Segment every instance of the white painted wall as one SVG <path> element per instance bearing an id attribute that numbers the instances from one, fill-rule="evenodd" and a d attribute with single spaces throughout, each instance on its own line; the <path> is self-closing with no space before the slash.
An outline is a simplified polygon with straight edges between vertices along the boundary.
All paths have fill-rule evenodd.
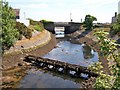
<path id="1" fill-rule="evenodd" d="M 30 24 L 29 20 L 23 19 L 17 19 L 17 21 L 23 23 L 27 26 L 31 25 Z"/>

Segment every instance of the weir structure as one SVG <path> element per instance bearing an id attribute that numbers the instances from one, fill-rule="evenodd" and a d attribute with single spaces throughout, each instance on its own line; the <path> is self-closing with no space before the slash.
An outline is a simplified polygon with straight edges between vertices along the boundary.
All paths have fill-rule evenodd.
<path id="1" fill-rule="evenodd" d="M 34 64 L 34 65 L 39 67 L 42 68 L 49 70 L 55 71 L 58 72 L 69 75 L 72 75 L 73 77 L 82 78 L 80 77 L 86 78 L 87 78 L 87 79 L 91 77 L 95 77 L 99 76 L 99 75 L 93 72 L 86 67 L 85 67 L 78 65 L 68 63 L 56 60 L 45 58 L 35 56 L 31 55 L 29 55 L 25 57 L 24 60 L 24 61 Z"/>

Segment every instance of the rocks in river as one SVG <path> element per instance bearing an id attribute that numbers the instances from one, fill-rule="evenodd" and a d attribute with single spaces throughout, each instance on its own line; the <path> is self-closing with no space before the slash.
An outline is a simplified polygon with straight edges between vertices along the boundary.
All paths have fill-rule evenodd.
<path id="1" fill-rule="evenodd" d="M 54 48 L 57 48 L 59 46 L 54 46 Z"/>
<path id="2" fill-rule="evenodd" d="M 64 49 L 61 50 L 64 51 Z"/>
<path id="3" fill-rule="evenodd" d="M 76 52 L 79 52 L 79 50 L 76 50 Z"/>
<path id="4" fill-rule="evenodd" d="M 18 66 L 23 66 L 23 64 L 22 63 L 18 63 Z"/>

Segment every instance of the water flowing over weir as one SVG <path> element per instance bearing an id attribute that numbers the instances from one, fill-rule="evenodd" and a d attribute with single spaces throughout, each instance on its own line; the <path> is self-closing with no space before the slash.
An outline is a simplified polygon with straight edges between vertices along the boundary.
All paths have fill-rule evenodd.
<path id="1" fill-rule="evenodd" d="M 20 81 L 20 83 L 19 87 L 22 88 L 40 88 L 80 88 L 81 86 L 81 82 L 84 81 L 83 79 L 79 78 L 75 78 L 65 74 L 61 73 L 53 72 L 49 70 L 46 71 L 46 69 L 42 70 L 43 69 L 39 68 L 44 66 L 46 68 L 45 66 L 47 65 L 49 66 L 49 69 L 53 69 L 53 68 L 52 64 L 51 66 L 47 64 L 42 65 L 43 64 L 42 62 L 41 65 L 38 69 L 34 68 L 33 68 L 27 72 L 29 73 Z M 85 67 L 84 69 L 85 69 L 90 65 L 98 61 L 98 55 L 96 51 L 92 50 L 89 46 L 82 44 L 74 44 L 68 41 L 60 41 L 54 49 L 52 50 L 47 54 L 42 57 L 40 61 L 40 58 L 38 58 L 38 60 L 37 64 L 40 64 L 40 63 L 42 59 L 44 62 L 43 58 L 49 58 L 46 61 L 50 63 L 49 60 L 59 60 L 58 62 L 68 63 L 69 65 L 73 65 L 72 64 Z M 56 70 L 60 71 L 64 71 L 67 69 L 63 70 L 63 68 L 62 67 L 58 67 Z M 74 70 L 70 70 L 69 73 L 70 74 L 76 75 Z M 55 61 L 56 63 L 56 65 L 61 66 L 57 64 L 57 61 Z M 86 76 L 84 75 L 83 75 L 84 77 Z"/>

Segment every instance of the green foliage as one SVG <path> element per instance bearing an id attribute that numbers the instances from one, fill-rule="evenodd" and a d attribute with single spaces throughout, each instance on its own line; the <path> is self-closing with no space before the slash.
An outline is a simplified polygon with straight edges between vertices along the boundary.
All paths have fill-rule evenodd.
<path id="1" fill-rule="evenodd" d="M 118 34 L 116 33 L 120 32 L 120 23 L 116 22 L 117 23 L 113 23 L 111 26 L 110 34 L 113 35 L 111 36 Z"/>
<path id="2" fill-rule="evenodd" d="M 102 63 L 100 62 L 98 62 L 94 64 L 90 66 L 89 65 L 89 69 L 96 73 L 98 73 L 100 75 L 96 80 L 95 84 L 93 85 L 96 89 L 97 90 L 102 90 L 108 88 L 112 88 L 113 84 L 113 81 L 115 81 L 115 77 L 113 76 L 109 76 L 111 75 L 104 74 L 102 69 L 103 69 Z"/>
<path id="3" fill-rule="evenodd" d="M 97 21 L 96 17 L 90 15 L 86 15 L 85 17 L 85 21 L 83 22 L 84 26 L 85 28 L 86 26 L 86 30 L 92 30 L 93 26 L 93 21 Z"/>
<path id="4" fill-rule="evenodd" d="M 95 34 L 97 37 L 98 38 L 101 49 L 101 51 L 105 57 L 111 55 L 112 58 L 109 60 L 108 61 L 109 63 L 112 59 L 112 64 L 108 64 L 110 68 L 111 74 L 111 75 L 104 74 L 102 70 L 101 70 L 102 68 L 101 63 L 98 63 L 91 66 L 89 68 L 94 71 L 100 74 L 100 75 L 96 80 L 95 84 L 94 85 L 95 88 L 99 90 L 100 89 L 107 89 L 105 88 L 113 89 L 117 89 L 119 90 L 120 88 L 120 53 L 118 52 L 116 47 L 119 45 L 114 42 L 116 41 L 114 41 L 109 38 L 108 37 L 108 33 L 102 30 L 100 31 L 95 33 Z"/>
<path id="5" fill-rule="evenodd" d="M 102 65 L 101 66 L 102 62 L 98 62 L 96 63 L 95 63 L 92 65 L 88 67 L 88 68 L 94 72 L 99 74 L 101 72 L 102 73 L 103 66 Z"/>
<path id="6" fill-rule="evenodd" d="M 109 33 L 104 31 L 105 30 L 100 30 L 100 31 L 95 33 L 95 36 L 96 34 L 98 41 L 99 39 L 100 48 L 103 56 L 107 56 L 108 55 L 117 49 L 118 44 L 116 44 L 114 40 L 110 39 L 108 36 Z"/>
<path id="7" fill-rule="evenodd" d="M 19 36 L 19 40 L 23 39 L 22 38 L 22 36 L 24 36 L 28 39 L 30 39 L 32 36 L 32 30 L 27 27 L 22 23 L 18 22 L 16 22 L 16 27 L 18 30 L 20 34 Z"/>
<path id="8" fill-rule="evenodd" d="M 1 33 L 2 39 L 1 37 L 0 42 L 2 42 L 2 49 L 4 53 L 4 50 L 9 49 L 12 45 L 13 47 L 13 45 L 18 38 L 19 34 L 18 30 L 15 28 L 16 21 L 15 18 L 16 17 L 14 12 L 12 8 L 8 6 L 8 2 L 6 2 L 0 1 L 1 4 L 2 2 L 2 14 L 1 12 L 2 16 L 2 31 L 0 31 L 1 32 L 3 33 Z"/>
<path id="9" fill-rule="evenodd" d="M 28 18 L 29 21 L 30 19 L 30 25 L 39 25 L 39 21 L 31 20 L 33 19 Z"/>
<path id="10" fill-rule="evenodd" d="M 102 74 L 102 73 L 99 75 L 101 76 L 96 79 L 96 84 L 95 82 L 94 86 L 96 89 L 97 90 L 101 90 L 110 89 L 114 86 L 113 85 L 115 78 L 116 77 L 105 74 Z"/>
<path id="11" fill-rule="evenodd" d="M 40 21 L 40 22 L 44 23 L 48 23 L 53 21 L 43 20 L 45 19 L 41 20 Z"/>
<path id="12" fill-rule="evenodd" d="M 41 26 L 39 25 L 34 25 L 33 28 L 38 31 L 42 31 L 44 29 L 42 25 Z"/>
<path id="13" fill-rule="evenodd" d="M 31 19 L 27 19 L 30 20 L 30 25 L 32 25 L 32 26 L 35 30 L 40 31 L 44 30 L 44 27 L 42 22 L 36 21 Z M 45 22 L 48 22 L 44 20 L 42 20 Z"/>

